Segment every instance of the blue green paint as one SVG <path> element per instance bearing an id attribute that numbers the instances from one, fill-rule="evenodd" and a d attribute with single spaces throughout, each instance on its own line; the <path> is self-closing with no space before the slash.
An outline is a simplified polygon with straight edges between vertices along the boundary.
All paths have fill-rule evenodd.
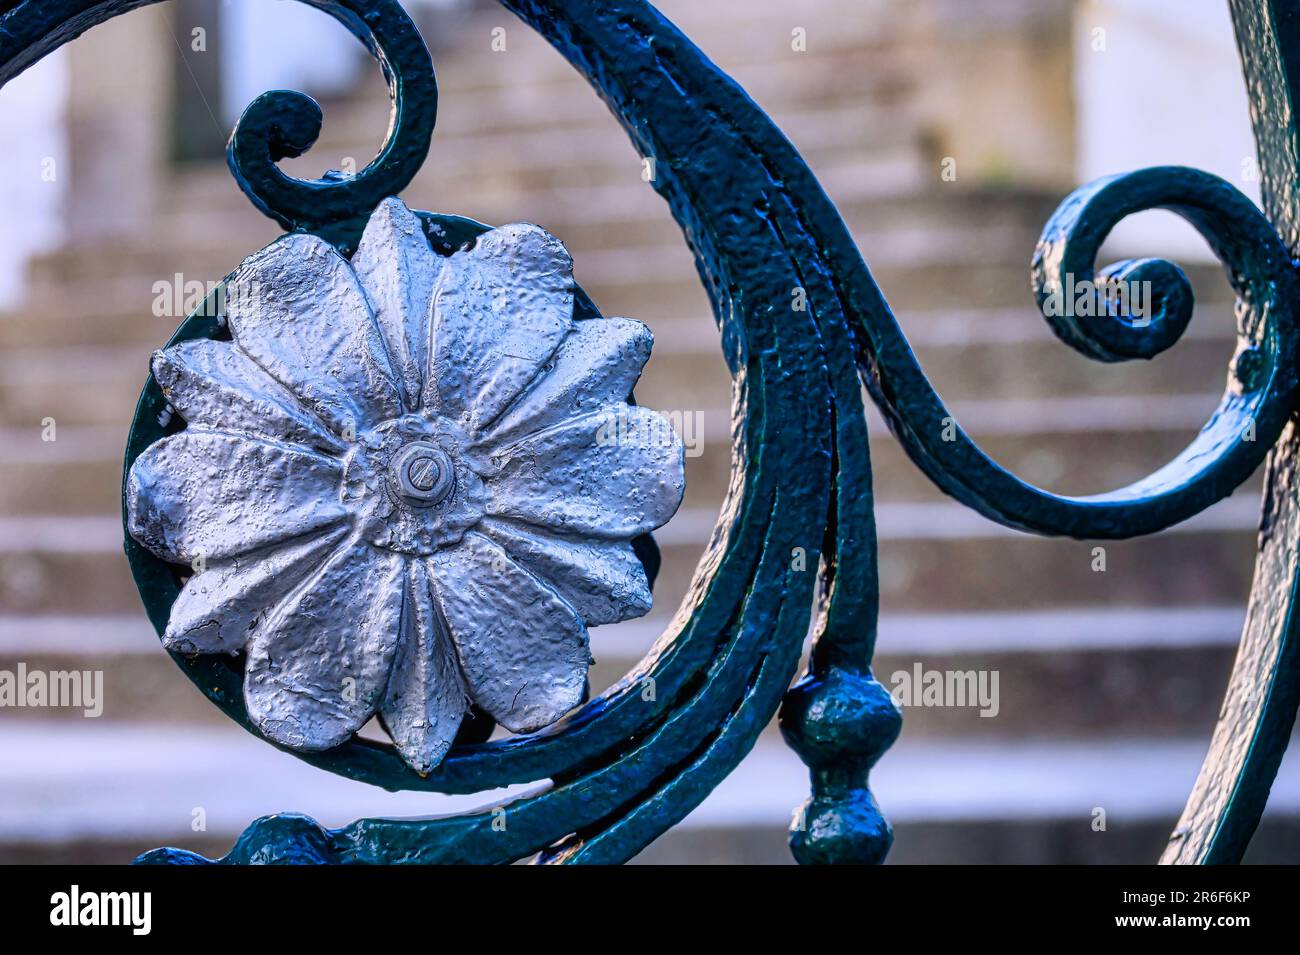
<path id="1" fill-rule="evenodd" d="M 492 810 L 433 820 L 362 820 L 333 831 L 291 813 L 256 821 L 222 862 L 509 862 L 536 854 L 545 862 L 624 862 L 692 810 L 742 759 L 779 707 L 784 735 L 811 769 L 813 796 L 796 817 L 791 846 L 800 862 L 880 862 L 893 837 L 868 788 L 868 772 L 900 732 L 899 708 L 871 673 L 879 599 L 870 461 L 859 386 L 865 384 L 911 458 L 945 492 L 996 521 L 1030 532 L 1102 539 L 1145 535 L 1184 520 L 1232 492 L 1275 446 L 1263 543 L 1240 688 L 1264 702 L 1234 711 L 1219 730 L 1247 745 L 1210 752 L 1208 777 L 1228 783 L 1197 790 L 1166 859 L 1219 863 L 1238 860 L 1259 818 L 1295 713 L 1300 665 L 1293 628 L 1300 440 L 1287 427 L 1296 399 L 1296 253 L 1300 246 L 1300 149 L 1293 106 L 1300 72 L 1300 0 L 1231 0 L 1259 138 L 1268 218 L 1223 180 L 1183 168 L 1150 169 L 1093 183 L 1068 198 L 1047 225 L 1031 273 L 1041 303 L 1069 282 L 1109 276 L 1153 284 L 1152 312 L 1084 322 L 1059 314 L 1049 320 L 1064 343 L 1101 362 L 1150 358 L 1174 344 L 1192 316 L 1191 290 L 1176 265 L 1143 259 L 1093 273 L 1100 242 L 1120 218 L 1147 209 L 1168 208 L 1198 227 L 1222 261 L 1242 302 L 1242 342 L 1223 402 L 1186 454 L 1145 481 L 1110 494 L 1068 499 L 1034 488 L 996 466 L 958 427 L 944 440 L 950 416 L 924 375 L 836 209 L 793 146 L 742 90 L 643 0 L 503 0 L 504 5 L 547 38 L 597 88 L 642 155 L 656 159 L 655 183 L 682 229 L 714 308 L 726 360 L 738 386 L 736 481 L 720 518 L 728 528 L 673 632 L 627 677 L 546 732 L 498 742 L 461 742 L 427 778 L 414 774 L 386 744 L 359 739 L 303 759 L 324 769 L 388 789 L 467 793 L 550 779 L 550 787 Z M 349 252 L 374 205 L 407 185 L 427 155 L 438 103 L 432 65 L 419 34 L 394 0 L 319 0 L 313 3 L 358 35 L 385 67 L 396 118 L 376 160 L 353 177 L 300 181 L 280 173 L 275 161 L 309 149 L 320 131 L 320 109 L 301 93 L 266 93 L 248 108 L 232 136 L 228 157 L 236 181 L 257 207 L 289 229 L 315 232 Z M 0 84 L 96 23 L 156 0 L 26 0 L 0 18 Z M 178 664 L 209 698 L 246 729 L 238 661 L 176 657 Z M 127 553 L 150 619 L 161 631 L 179 587 L 176 573 L 127 539 Z M 166 430 L 158 421 L 166 401 L 152 381 L 145 386 L 127 449 L 127 464 Z M 425 215 L 446 231 L 444 252 L 486 227 L 456 217 Z M 810 610 L 816 606 L 816 646 L 809 669 L 791 689 Z M 173 340 L 225 334 L 200 311 L 183 324 Z M 181 850 L 164 848 L 142 862 L 207 862 Z M 804 289 L 807 309 L 790 307 L 794 288 Z"/>

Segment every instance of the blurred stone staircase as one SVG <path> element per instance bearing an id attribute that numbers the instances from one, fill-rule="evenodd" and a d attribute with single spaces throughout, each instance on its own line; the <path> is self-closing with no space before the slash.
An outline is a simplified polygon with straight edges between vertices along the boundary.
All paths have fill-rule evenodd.
<path id="1" fill-rule="evenodd" d="M 385 793 L 316 772 L 245 735 L 209 706 L 166 658 L 144 619 L 120 546 L 121 448 L 149 358 L 183 316 L 154 317 L 155 282 L 217 280 L 279 231 L 243 199 L 222 165 L 179 172 L 153 233 L 115 243 L 66 248 L 32 263 L 29 305 L 0 319 L 0 668 L 104 669 L 107 699 L 101 720 L 47 710 L 0 712 L 0 755 L 15 771 L 0 775 L 0 859 L 120 859 L 168 841 L 219 854 L 256 814 L 292 808 L 338 826 L 361 814 L 426 814 L 467 805 L 463 800 Z M 999 715 L 985 720 L 973 709 L 908 709 L 902 738 L 878 766 L 875 785 L 885 814 L 897 824 L 896 861 L 1140 861 L 1155 858 L 1198 768 L 1232 659 L 1253 565 L 1259 479 L 1201 517 L 1154 538 L 1105 545 L 1105 572 L 1097 571 L 1096 543 L 1038 540 L 997 527 L 936 493 L 869 410 L 881 552 L 880 678 L 911 668 L 999 671 Z M 959 420 L 996 459 L 1026 478 L 1069 493 L 1104 490 L 1148 473 L 1183 447 L 1213 410 L 1232 349 L 1230 295 L 1217 267 L 1189 264 L 1201 308 L 1183 343 L 1151 365 L 1100 366 L 1075 355 L 1052 337 L 1028 297 L 1028 260 L 1039 231 L 1064 192 L 942 182 L 916 99 L 926 60 L 913 18 L 860 16 L 860 3 L 832 0 L 799 15 L 809 52 L 791 50 L 792 20 L 776 2 L 697 4 L 665 0 L 659 4 L 775 117 L 837 202 L 931 377 Z M 636 397 L 653 408 L 696 414 L 703 427 L 702 455 L 690 458 L 683 511 L 657 535 L 665 556 L 653 617 L 594 632 L 595 687 L 611 684 L 648 648 L 683 595 L 727 485 L 730 388 L 710 312 L 691 258 L 664 204 L 641 178 L 642 160 L 583 81 L 535 35 L 505 14 L 483 13 L 438 61 L 440 117 L 427 166 L 404 196 L 409 205 L 500 222 L 536 221 L 563 239 L 575 258 L 578 279 L 606 314 L 641 318 L 658 339 Z M 788 861 L 782 830 L 807 788 L 806 774 L 772 728 L 740 770 L 684 825 L 643 854 L 646 861 Z M 366 161 L 387 127 L 387 105 L 377 87 L 328 108 L 321 142 L 285 169 L 302 176 Z M 1300 770 L 1285 763 L 1255 859 L 1300 856 Z M 506 52 L 491 50 L 494 26 L 507 27 Z M 1107 809 L 1108 830 L 1092 831 L 1094 808 Z M 193 809 L 205 808 L 207 831 L 192 831 Z M 56 421 L 56 441 L 41 440 L 48 418 Z"/>

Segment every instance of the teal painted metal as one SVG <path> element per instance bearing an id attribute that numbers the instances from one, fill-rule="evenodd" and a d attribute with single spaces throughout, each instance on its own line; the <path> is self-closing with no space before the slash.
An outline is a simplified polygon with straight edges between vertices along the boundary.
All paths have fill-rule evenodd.
<path id="1" fill-rule="evenodd" d="M 1145 209 L 1170 208 L 1200 229 L 1223 262 L 1240 297 L 1240 344 L 1223 401 L 1188 451 L 1149 478 L 1110 494 L 1074 499 L 1049 494 L 1000 469 L 961 431 L 944 442 L 948 411 L 927 381 L 835 208 L 792 145 L 744 92 L 645 1 L 593 5 L 575 0 L 503 0 L 505 6 L 544 35 L 598 89 L 643 155 L 656 159 L 656 187 L 683 229 L 717 316 L 724 354 L 738 385 L 736 479 L 686 612 L 634 672 L 552 729 L 502 742 L 461 742 L 430 775 L 416 775 L 389 747 L 357 738 L 326 753 L 300 756 L 321 768 L 386 788 L 465 793 L 550 779 L 550 787 L 493 810 L 434 820 L 363 820 L 333 831 L 291 813 L 257 821 L 223 862 L 509 862 L 535 854 L 546 863 L 625 861 L 689 812 L 744 756 L 779 705 L 783 733 L 811 769 L 813 796 L 796 818 L 791 847 L 801 862 L 879 862 L 893 837 L 868 788 L 868 772 L 900 731 L 899 708 L 870 672 L 879 603 L 868 440 L 858 389 L 864 382 L 913 461 L 944 491 L 996 521 L 1025 531 L 1085 538 L 1129 538 L 1176 524 L 1229 494 L 1273 448 L 1263 548 L 1241 657 L 1211 754 L 1166 860 L 1216 862 L 1238 859 L 1258 820 L 1297 705 L 1297 652 L 1291 626 L 1300 520 L 1295 519 L 1297 287 L 1300 154 L 1293 106 L 1300 42 L 1300 0 L 1232 0 L 1265 172 L 1267 218 L 1224 181 L 1186 168 L 1151 169 L 1091 184 L 1068 198 L 1047 225 L 1032 267 L 1035 292 L 1045 305 L 1069 279 L 1088 280 L 1100 241 L 1120 218 Z M 404 187 L 423 161 L 436 114 L 436 89 L 429 55 L 399 5 L 391 0 L 314 1 L 363 38 L 387 69 L 396 117 L 378 158 L 354 179 L 292 180 L 274 162 L 309 148 L 320 128 L 319 108 L 300 93 L 268 93 L 251 105 L 233 135 L 228 158 L 237 181 L 258 207 L 289 229 L 313 231 L 349 251 L 374 204 Z M 1105 362 L 1150 357 L 1175 343 L 1190 318 L 1193 300 L 1185 278 L 1170 262 L 1143 259 L 1105 269 L 1096 277 L 1153 282 L 1157 307 L 1149 323 L 1113 310 L 1091 323 L 1062 314 L 1049 318 L 1058 337 L 1082 353 Z M 0 84 L 91 25 L 155 0 L 26 0 L 0 18 Z M 177 657 L 177 662 L 210 699 L 248 729 L 237 662 Z M 127 540 L 127 552 L 151 621 L 161 630 L 178 589 L 177 573 Z M 163 432 L 164 398 L 151 380 L 144 390 L 127 450 L 127 464 Z M 450 237 L 444 252 L 486 227 L 466 220 L 425 214 Z M 815 604 L 817 641 L 810 668 L 791 689 L 809 613 Z M 195 313 L 172 340 L 225 334 L 218 323 Z M 142 857 L 145 862 L 199 863 L 207 859 L 166 848 Z M 807 309 L 790 308 L 795 288 L 804 289 Z"/>
<path id="2" fill-rule="evenodd" d="M 1300 490 L 1296 470 L 1300 455 L 1300 433 L 1293 413 L 1267 464 L 1258 556 L 1247 618 L 1228 688 L 1204 764 L 1161 860 L 1170 863 L 1234 863 L 1240 860 L 1265 809 L 1270 788 L 1291 735 L 1300 698 L 1300 622 L 1297 618 L 1300 576 L 1296 558 L 1300 548 Z M 1243 65 L 1261 169 L 1263 206 L 1294 263 L 1300 259 L 1300 130 L 1296 109 L 1300 102 L 1300 2 L 1296 0 L 1229 0 Z"/>

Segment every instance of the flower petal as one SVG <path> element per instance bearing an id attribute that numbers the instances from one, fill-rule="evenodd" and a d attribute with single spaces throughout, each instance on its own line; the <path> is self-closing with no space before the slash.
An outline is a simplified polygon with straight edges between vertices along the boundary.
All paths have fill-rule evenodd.
<path id="1" fill-rule="evenodd" d="M 340 463 L 302 448 L 230 434 L 190 428 L 154 443 L 141 454 L 131 468 L 126 490 L 129 534 L 156 556 L 175 563 L 193 564 L 197 558 L 209 561 L 246 553 L 345 521 L 347 512 L 339 501 Z"/>
<path id="2" fill-rule="evenodd" d="M 618 404 L 528 437 L 492 455 L 500 471 L 485 479 L 488 498 L 484 509 L 490 514 L 511 517 L 559 532 L 627 540 L 667 523 L 680 505 L 684 489 L 684 453 L 681 439 L 665 418 L 646 408 Z"/>
<path id="3" fill-rule="evenodd" d="M 464 677 L 474 701 L 511 732 L 530 732 L 551 723 L 582 702 L 590 657 L 587 630 L 571 606 L 484 536 L 467 532 L 460 546 L 437 552 L 428 561 L 440 612 L 455 645 Z"/>
<path id="4" fill-rule="evenodd" d="M 535 225 L 516 224 L 493 229 L 479 237 L 473 248 L 449 256 L 433 297 L 433 336 L 430 381 L 423 400 L 430 409 L 461 420 L 475 431 L 491 423 L 527 384 L 556 349 L 570 328 L 573 308 L 572 260 L 560 241 Z"/>
<path id="5" fill-rule="evenodd" d="M 373 213 L 351 262 L 370 302 L 394 369 L 402 379 L 409 409 L 418 409 L 429 359 L 430 309 L 433 292 L 444 260 L 432 250 L 418 217 L 398 199 L 390 197 L 379 204 Z"/>
<path id="6" fill-rule="evenodd" d="M 402 632 L 385 698 L 380 710 L 381 720 L 404 760 L 420 773 L 427 773 L 442 760 L 451 746 L 469 706 L 466 688 L 456 659 L 455 650 L 435 609 L 425 566 L 420 560 L 410 563 L 406 608 Z"/>
<path id="7" fill-rule="evenodd" d="M 252 627 L 320 565 L 348 534 L 348 527 L 340 526 L 323 533 L 315 533 L 295 541 L 245 555 L 214 561 L 190 578 L 173 604 L 162 642 L 168 650 L 181 653 L 235 653 L 244 649 Z"/>
<path id="8" fill-rule="evenodd" d="M 616 622 L 642 616 L 651 609 L 652 599 L 644 568 L 629 543 L 622 541 L 586 541 L 570 540 L 496 518 L 485 518 L 479 526 L 482 532 L 500 545 L 512 557 L 554 589 L 580 614 L 588 627 Z"/>
<path id="9" fill-rule="evenodd" d="M 337 551 L 326 564 L 269 614 L 266 620 L 252 631 L 245 674 L 244 693 L 249 717 L 267 737 L 294 749 L 318 751 L 342 744 L 369 719 L 383 699 L 399 635 L 405 587 L 405 557 L 355 541 Z"/>
<path id="10" fill-rule="evenodd" d="M 302 407 L 294 395 L 273 378 L 234 343 L 202 339 L 182 343 L 154 353 L 152 361 L 153 374 L 168 400 L 186 422 L 214 429 L 243 431 L 260 437 L 297 443 L 328 450 L 342 450 L 343 446 L 312 414 Z"/>
<path id="11" fill-rule="evenodd" d="M 515 401 L 492 427 L 489 441 L 513 440 L 569 419 L 596 411 L 613 402 L 626 402 L 650 354 L 654 336 L 644 324 L 628 318 L 601 318 L 574 322 L 573 327 L 552 356 L 548 367 Z"/>
<path id="12" fill-rule="evenodd" d="M 377 325 L 352 267 L 333 246 L 314 236 L 294 232 L 244 260 L 227 288 L 227 309 L 235 340 L 250 356 L 314 410 L 339 435 L 371 425 L 400 414 L 400 397 Z"/>

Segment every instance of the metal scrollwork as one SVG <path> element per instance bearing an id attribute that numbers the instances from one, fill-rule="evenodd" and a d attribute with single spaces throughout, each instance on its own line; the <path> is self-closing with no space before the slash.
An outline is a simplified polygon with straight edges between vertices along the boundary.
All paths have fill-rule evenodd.
<path id="1" fill-rule="evenodd" d="M 371 211 L 386 197 L 400 192 L 417 174 L 427 155 L 437 113 L 437 88 L 430 55 L 417 29 L 397 3 L 356 2 L 352 0 L 317 0 L 311 4 L 331 14 L 362 40 L 384 69 L 393 103 L 389 134 L 373 160 L 353 175 L 329 174 L 320 180 L 300 180 L 284 174 L 276 164 L 279 160 L 298 156 L 310 149 L 320 134 L 323 116 L 319 107 L 309 96 L 293 91 L 269 91 L 251 102 L 238 122 L 227 147 L 228 165 L 241 189 L 259 209 L 288 229 L 312 232 L 350 252 L 356 245 Z"/>
<path id="2" fill-rule="evenodd" d="M 1095 539 L 1141 537 L 1185 520 L 1231 493 L 1260 465 L 1281 433 L 1294 406 L 1297 384 L 1297 279 L 1291 257 L 1270 223 L 1244 195 L 1218 177 L 1186 168 L 1158 167 L 1096 181 L 1068 196 L 1046 226 L 1034 255 L 1032 276 L 1035 295 L 1056 335 L 1084 356 L 1110 362 L 1153 357 L 1176 342 L 1191 317 L 1193 294 L 1183 271 L 1167 261 L 1150 259 L 1119 263 L 1095 275 L 1093 263 L 1103 239 L 1124 216 L 1152 209 L 1168 209 L 1194 225 L 1218 255 L 1238 298 L 1238 346 L 1221 403 L 1192 444 L 1166 466 L 1131 485 L 1108 493 L 1074 498 L 1056 495 L 1029 485 L 996 465 L 958 428 L 951 442 L 936 423 L 953 420 L 922 372 L 881 296 L 863 270 L 851 282 L 862 375 L 890 426 L 913 460 L 942 490 L 1000 524 L 1038 533 Z M 1124 315 L 1102 303 L 1091 309 L 1049 308 L 1049 300 L 1070 288 L 1097 288 L 1109 282 L 1150 282 L 1154 292 L 1142 316 Z"/>
<path id="3" fill-rule="evenodd" d="M 292 813 L 257 820 L 223 862 L 508 862 L 531 856 L 550 863 L 624 862 L 688 813 L 742 760 L 779 707 L 783 734 L 811 769 L 813 792 L 792 828 L 792 849 L 802 862 L 878 862 L 893 839 L 869 789 L 869 771 L 900 732 L 899 707 L 871 672 L 879 602 L 870 459 L 860 389 L 865 384 L 914 462 L 944 491 L 999 523 L 1038 533 L 1093 538 L 1131 537 L 1165 528 L 1203 510 L 1238 487 L 1282 436 L 1269 479 L 1287 491 L 1298 449 L 1289 422 L 1297 389 L 1295 252 L 1245 197 L 1218 178 L 1182 168 L 1152 169 L 1095 182 L 1067 198 L 1045 229 L 1033 263 L 1033 289 L 1060 339 L 1102 362 L 1152 357 L 1175 343 L 1191 318 L 1192 292 L 1180 270 L 1163 260 L 1139 260 L 1094 270 L 1098 246 L 1120 218 L 1147 209 L 1171 209 L 1199 229 L 1223 263 L 1238 297 L 1239 344 L 1222 403 L 1188 449 L 1167 466 L 1126 489 L 1072 499 L 1037 489 L 998 467 L 963 433 L 941 440 L 947 410 L 924 375 L 838 212 L 794 147 L 751 98 L 643 0 L 503 0 L 503 5 L 545 36 L 597 89 L 642 154 L 656 161 L 654 187 L 665 198 L 696 256 L 735 384 L 733 482 L 691 592 L 651 654 L 621 681 L 550 727 L 503 741 L 458 741 L 436 761 L 408 760 L 394 747 L 341 733 L 326 749 L 295 754 L 321 768 L 383 787 L 467 794 L 530 781 L 550 783 L 501 807 L 435 820 L 362 820 L 333 831 Z M 258 207 L 291 230 L 315 234 L 350 254 L 374 206 L 406 185 L 426 154 L 437 92 L 428 53 L 398 4 L 389 0 L 314 1 L 364 39 L 388 72 L 395 120 L 379 156 L 353 179 L 292 180 L 274 162 L 307 149 L 320 129 L 320 111 L 299 93 L 269 92 L 250 106 L 231 140 L 229 158 L 236 180 Z M 1233 801 L 1212 774 L 1192 811 L 1196 837 L 1181 836 L 1182 858 L 1201 862 L 1238 856 L 1255 824 L 1280 748 L 1273 729 L 1267 757 L 1256 766 L 1240 754 L 1257 736 L 1237 738 L 1230 772 L 1255 787 L 1252 798 Z M 152 0 L 28 0 L 0 19 L 0 82 L 86 28 Z M 1277 18 L 1299 23 L 1295 0 L 1233 0 L 1243 50 L 1258 50 L 1253 81 L 1282 66 Z M 252 732 L 268 727 L 245 707 L 242 670 L 232 658 L 174 652 L 177 663 L 212 701 Z M 163 636 L 182 584 L 174 566 L 128 537 L 128 555 L 150 618 Z M 1101 302 L 1090 318 L 1050 307 L 1068 286 L 1151 281 L 1153 307 L 1139 315 Z M 127 469 L 169 432 L 159 421 L 170 373 L 165 363 L 144 390 L 127 450 Z M 447 257 L 488 228 L 450 215 L 419 214 L 432 249 Z M 1258 637 L 1285 676 L 1296 657 L 1289 595 L 1255 605 L 1289 621 Z M 202 309 L 183 324 L 163 355 L 228 333 Z M 1256 711 L 1235 710 L 1249 728 L 1281 725 L 1296 695 L 1279 692 Z M 1294 146 L 1296 126 L 1286 98 L 1256 129 Z M 397 484 L 409 495 L 442 493 L 433 471 L 406 472 L 402 456 Z M 815 609 L 815 646 L 809 670 L 793 685 L 811 607 Z M 165 848 L 142 857 L 147 862 L 203 863 L 191 853 Z M 805 291 L 807 310 L 788 308 L 795 286 Z M 1274 680 L 1246 668 L 1243 688 Z M 595 313 L 578 290 L 574 317 Z M 408 389 L 421 384 L 402 367 L 392 369 Z M 1293 189 L 1269 213 L 1295 206 Z M 1216 825 L 1232 835 L 1210 849 Z M 1279 95 L 1265 79 L 1257 99 Z"/>

